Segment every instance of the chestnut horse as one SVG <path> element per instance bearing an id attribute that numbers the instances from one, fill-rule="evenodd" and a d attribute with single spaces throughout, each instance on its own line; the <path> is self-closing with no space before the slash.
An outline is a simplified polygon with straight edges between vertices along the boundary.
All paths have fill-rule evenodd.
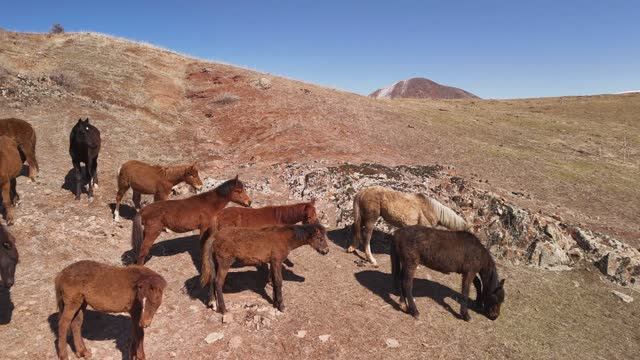
<path id="1" fill-rule="evenodd" d="M 229 269 L 235 260 L 247 266 L 258 266 L 264 264 L 269 264 L 271 269 L 271 277 L 273 285 L 273 305 L 281 311 L 285 308 L 282 296 L 282 261 L 287 258 L 289 252 L 303 245 L 309 245 L 324 256 L 329 250 L 325 228 L 319 223 L 313 224 L 276 226 L 261 228 L 224 228 L 207 236 L 203 247 L 202 262 L 201 284 L 204 288 L 209 283 L 209 305 L 221 313 L 226 312 L 222 289 Z M 212 305 L 215 298 L 217 306 Z"/>
<path id="2" fill-rule="evenodd" d="M 16 189 L 16 178 L 20 175 L 22 168 L 22 163 L 16 142 L 11 138 L 4 135 L 0 135 L 0 186 L 2 194 L 3 205 L 5 209 L 7 225 L 12 225 L 14 221 L 13 208 L 19 201 L 19 196 Z"/>
<path id="3" fill-rule="evenodd" d="M 144 336 L 144 329 L 150 325 L 155 314 L 162 301 L 163 293 L 167 284 L 163 277 L 155 272 L 143 266 L 132 265 L 125 267 L 117 267 L 87 260 L 74 263 L 68 266 L 59 273 L 55 280 L 55 291 L 59 311 L 58 324 L 58 357 L 62 360 L 68 359 L 67 348 L 67 338 L 70 325 L 72 330 L 74 344 L 77 357 L 90 357 L 91 353 L 86 347 L 82 339 L 81 330 L 85 310 L 88 305 L 97 311 L 113 313 L 126 312 L 130 314 L 132 322 L 132 339 L 130 349 L 130 358 L 145 359 L 143 344 Z"/>
<path id="4" fill-rule="evenodd" d="M 381 217 L 388 223 L 398 228 L 410 225 L 417 225 L 432 226 L 441 225 L 453 230 L 465 230 L 468 226 L 464 219 L 453 211 L 436 200 L 419 193 L 412 194 L 396 191 L 388 188 L 377 186 L 372 186 L 359 191 L 354 198 L 353 207 L 354 222 L 353 227 L 353 242 L 346 251 L 353 252 L 360 246 L 364 224 L 364 243 L 366 257 L 373 265 L 377 266 L 377 262 L 371 253 L 370 242 L 376 222 Z"/>
<path id="5" fill-rule="evenodd" d="M 11 288 L 15 281 L 15 271 L 19 258 L 15 239 L 11 233 L 2 225 L 0 225 L 0 276 L 2 281 L 1 283 L 4 288 Z"/>
<path id="6" fill-rule="evenodd" d="M 101 144 L 100 132 L 97 128 L 89 123 L 89 119 L 84 120 L 80 119 L 72 129 L 70 135 L 70 145 L 69 150 L 75 172 L 76 187 L 75 192 L 75 199 L 80 201 L 80 196 L 83 176 L 82 175 L 80 163 L 84 163 L 88 181 L 88 191 L 89 201 L 93 201 L 93 187 L 98 185 L 97 166 L 97 162 Z"/>
<path id="7" fill-rule="evenodd" d="M 13 138 L 16 142 L 21 155 L 22 163 L 26 160 L 29 166 L 29 178 L 34 181 L 39 170 L 39 168 L 36 157 L 36 134 L 31 124 L 23 120 L 15 118 L 0 119 L 0 135 L 5 135 Z"/>
<path id="8" fill-rule="evenodd" d="M 447 274 L 453 272 L 462 274 L 462 300 L 460 314 L 462 319 L 469 322 L 470 318 L 467 310 L 470 284 L 473 282 L 476 292 L 476 305 L 478 309 L 483 308 L 488 318 L 494 320 L 500 315 L 500 308 L 505 296 L 504 287 L 504 279 L 499 281 L 495 263 L 490 253 L 473 234 L 465 231 L 449 231 L 417 225 L 401 228 L 394 233 L 391 254 L 392 272 L 396 290 L 399 286 L 401 295 L 400 302 L 401 308 L 417 318 L 419 314 L 412 293 L 413 279 L 417 265 L 422 264 L 434 270 Z"/>
<path id="9" fill-rule="evenodd" d="M 294 224 L 301 222 L 305 224 L 314 223 L 318 221 L 315 206 L 315 199 L 308 202 L 288 205 L 274 206 L 269 206 L 258 208 L 228 207 L 220 211 L 217 217 L 217 230 L 227 227 L 246 227 L 257 228 L 276 225 L 283 225 Z"/>
<path id="10" fill-rule="evenodd" d="M 171 166 L 166 166 L 150 165 L 140 161 L 132 160 L 124 163 L 119 169 L 117 182 L 118 186 L 114 214 L 114 220 L 119 221 L 119 209 L 121 200 L 130 187 L 133 191 L 133 201 L 136 208 L 140 209 L 141 194 L 154 194 L 154 201 L 166 200 L 171 192 L 172 187 L 184 181 L 198 191 L 203 185 L 198 173 L 198 168 L 196 164 Z"/>
<path id="11" fill-rule="evenodd" d="M 245 191 L 244 184 L 237 178 L 226 181 L 214 189 L 185 199 L 160 201 L 152 203 L 146 206 L 134 217 L 131 241 L 133 251 L 137 256 L 137 264 L 143 265 L 151 247 L 164 228 L 180 233 L 197 230 L 202 234 L 210 225 L 219 211 L 223 209 L 230 201 L 246 207 L 250 206 L 251 200 Z"/>

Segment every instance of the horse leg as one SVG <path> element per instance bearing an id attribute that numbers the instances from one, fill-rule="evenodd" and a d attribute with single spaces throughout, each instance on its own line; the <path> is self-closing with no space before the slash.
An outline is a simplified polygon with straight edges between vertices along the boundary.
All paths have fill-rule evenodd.
<path id="1" fill-rule="evenodd" d="M 23 151 L 25 155 L 26 160 L 29 166 L 29 170 L 28 177 L 34 182 L 37 176 L 37 172 L 38 165 L 35 154 L 35 144 L 32 144 L 32 145 L 24 148 Z"/>
<path id="2" fill-rule="evenodd" d="M 122 186 L 119 183 L 118 188 L 118 190 L 116 196 L 116 200 L 114 214 L 114 218 L 115 222 L 120 220 L 119 211 L 120 204 L 124 195 L 125 195 L 128 190 L 129 186 L 128 185 Z"/>
<path id="3" fill-rule="evenodd" d="M 91 178 L 93 186 L 97 189 L 99 184 L 97 168 L 98 164 L 98 157 L 96 156 L 93 160 L 91 168 Z"/>
<path id="4" fill-rule="evenodd" d="M 89 158 L 86 164 L 85 165 L 86 171 L 88 175 L 88 187 L 87 189 L 89 201 L 92 202 L 93 200 L 93 188 L 94 182 L 93 175 L 94 163 L 94 159 Z"/>
<path id="5" fill-rule="evenodd" d="M 217 306 L 217 310 L 223 315 L 226 311 L 222 288 L 223 288 L 227 273 L 234 259 L 229 260 L 217 258 L 216 265 L 215 290 Z"/>
<path id="6" fill-rule="evenodd" d="M 482 284 L 480 279 L 478 276 L 474 276 L 473 284 L 475 288 L 476 292 L 476 295 L 475 306 L 477 309 L 481 309 L 483 304 L 482 303 Z"/>
<path id="7" fill-rule="evenodd" d="M 347 248 L 347 253 L 352 253 L 356 251 L 356 249 L 360 246 L 362 233 L 361 212 L 357 199 L 354 199 L 354 213 L 353 234 L 352 244 Z"/>
<path id="8" fill-rule="evenodd" d="M 134 190 L 133 191 L 132 198 L 134 205 L 134 206 L 138 211 L 141 207 L 141 193 Z"/>
<path id="9" fill-rule="evenodd" d="M 58 356 L 60 360 L 68 360 L 67 338 L 70 324 L 78 311 L 82 304 L 70 302 L 72 303 L 65 303 L 64 308 L 61 314 L 59 314 L 58 325 Z"/>
<path id="10" fill-rule="evenodd" d="M 10 181 L 10 191 L 11 201 L 14 206 L 18 206 L 20 203 L 20 197 L 16 189 L 17 181 L 14 177 Z"/>
<path id="11" fill-rule="evenodd" d="M 143 241 L 140 248 L 137 260 L 137 265 L 144 265 L 146 257 L 148 256 L 150 249 L 157 238 L 160 235 L 162 227 L 161 224 L 157 223 L 150 222 L 147 224 L 145 224 L 143 231 Z"/>
<path id="12" fill-rule="evenodd" d="M 269 285 L 273 286 L 272 280 L 271 277 L 271 273 L 269 269 L 269 265 L 267 264 L 262 264 L 257 266 L 257 270 L 261 273 L 263 274 L 265 282 L 265 286 Z"/>
<path id="13" fill-rule="evenodd" d="M 272 277 L 273 292 L 274 306 L 280 311 L 284 311 L 285 307 L 283 302 L 282 293 L 282 280 L 283 282 L 282 273 L 282 260 L 273 259 L 270 264 Z"/>
<path id="14" fill-rule="evenodd" d="M 144 352 L 144 328 L 143 328 L 137 324 L 134 326 L 136 333 L 135 337 L 137 338 L 136 340 L 135 355 L 135 359 L 142 360 L 146 359 L 146 356 Z"/>
<path id="15" fill-rule="evenodd" d="M 6 215 L 6 219 L 7 225 L 13 225 L 13 206 L 11 200 L 10 180 L 5 178 L 0 180 L 2 183 L 2 193 L 3 205 L 5 209 Z"/>
<path id="16" fill-rule="evenodd" d="M 419 317 L 419 312 L 415 303 L 412 291 L 413 287 L 413 281 L 416 268 L 416 264 L 406 264 L 404 267 L 402 283 L 402 291 L 405 298 L 405 304 L 408 313 L 412 315 L 415 319 Z"/>
<path id="17" fill-rule="evenodd" d="M 91 357 L 91 352 L 86 347 L 83 341 L 81 333 L 81 328 L 83 323 L 83 319 L 84 311 L 86 308 L 86 303 L 83 304 L 72 321 L 71 324 L 71 328 L 73 336 L 74 345 L 76 352 L 76 357 Z"/>
<path id="18" fill-rule="evenodd" d="M 470 315 L 469 317 L 467 306 L 469 295 L 470 286 L 475 274 L 466 272 L 462 276 L 462 298 L 460 314 L 462 319 L 466 321 L 470 321 Z"/>
<path id="19" fill-rule="evenodd" d="M 82 183 L 82 175 L 80 163 L 81 162 L 73 160 L 73 164 L 75 175 L 76 186 L 75 187 L 75 198 L 76 200 L 80 200 L 81 189 Z"/>
<path id="20" fill-rule="evenodd" d="M 375 225 L 375 221 L 367 221 L 365 225 L 364 238 L 365 248 L 365 252 L 367 259 L 371 262 L 373 266 L 377 267 L 378 266 L 377 262 L 373 256 L 371 251 L 371 247 L 370 244 L 373 232 Z"/>

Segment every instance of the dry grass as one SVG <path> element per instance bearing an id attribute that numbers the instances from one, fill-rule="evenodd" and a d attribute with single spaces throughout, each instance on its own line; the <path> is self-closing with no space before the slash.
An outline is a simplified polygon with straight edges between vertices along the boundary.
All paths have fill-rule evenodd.
<path id="1" fill-rule="evenodd" d="M 226 92 L 221 94 L 214 97 L 212 101 L 213 104 L 225 105 L 230 104 L 236 102 L 240 100 L 240 96 L 230 93 Z"/>

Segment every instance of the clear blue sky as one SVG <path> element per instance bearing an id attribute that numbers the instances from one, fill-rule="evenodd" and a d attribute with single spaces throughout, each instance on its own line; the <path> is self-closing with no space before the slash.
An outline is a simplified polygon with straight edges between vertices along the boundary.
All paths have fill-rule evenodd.
<path id="1" fill-rule="evenodd" d="M 640 89 L 640 1 L 475 1 L 265 1 L 47 1 L 7 1 L 0 6 L 0 27 L 10 30 L 47 32 L 53 23 L 60 23 L 69 31 L 90 30 L 148 42 L 203 58 L 240 65 L 275 74 L 364 94 L 402 79 L 419 76 L 465 89 L 485 98 L 508 98 L 606 93 Z"/>

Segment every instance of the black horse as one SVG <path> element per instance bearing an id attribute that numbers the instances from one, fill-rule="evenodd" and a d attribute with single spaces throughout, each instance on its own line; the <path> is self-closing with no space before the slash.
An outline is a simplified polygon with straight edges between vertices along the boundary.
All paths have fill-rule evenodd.
<path id="1" fill-rule="evenodd" d="M 93 201 L 93 189 L 94 185 L 98 185 L 97 168 L 97 162 L 101 144 L 100 133 L 98 129 L 89 123 L 89 119 L 87 117 L 85 120 L 79 119 L 75 126 L 72 128 L 70 136 L 70 145 L 69 150 L 75 172 L 76 186 L 75 196 L 76 200 L 80 200 L 82 182 L 83 178 L 80 163 L 84 163 L 88 179 L 88 191 L 89 201 Z"/>
<path id="2" fill-rule="evenodd" d="M 6 288 L 10 288 L 14 284 L 15 278 L 15 271 L 18 260 L 18 254 L 14 238 L 3 225 L 0 225 L 0 273 L 2 281 L 1 285 Z"/>

